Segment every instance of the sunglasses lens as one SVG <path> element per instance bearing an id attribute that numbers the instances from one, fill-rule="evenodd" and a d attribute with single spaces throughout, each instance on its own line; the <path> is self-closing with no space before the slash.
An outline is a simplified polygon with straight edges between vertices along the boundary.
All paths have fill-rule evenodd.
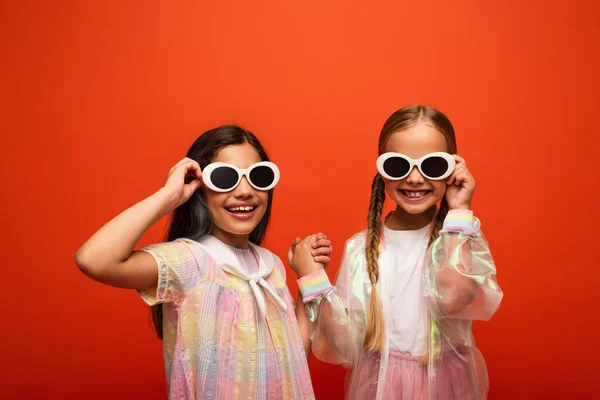
<path id="1" fill-rule="evenodd" d="M 430 178 L 438 178 L 444 175 L 448 170 L 449 166 L 448 162 L 444 158 L 437 156 L 433 156 L 425 159 L 421 164 L 421 169 L 424 175 Z"/>
<path id="2" fill-rule="evenodd" d="M 400 178 L 408 174 L 410 167 L 409 162 L 403 158 L 399 157 L 391 157 L 386 160 L 383 164 L 383 168 L 386 174 L 387 174 L 393 178 Z"/>
<path id="3" fill-rule="evenodd" d="M 275 176 L 273 169 L 267 166 L 264 165 L 253 168 L 249 174 L 249 178 L 253 185 L 259 188 L 266 188 L 270 186 L 274 182 Z"/>
<path id="4" fill-rule="evenodd" d="M 210 179 L 213 185 L 222 190 L 233 189 L 236 184 L 238 180 L 238 175 L 237 171 L 232 168 L 228 167 L 221 166 L 213 170 L 210 176 Z"/>

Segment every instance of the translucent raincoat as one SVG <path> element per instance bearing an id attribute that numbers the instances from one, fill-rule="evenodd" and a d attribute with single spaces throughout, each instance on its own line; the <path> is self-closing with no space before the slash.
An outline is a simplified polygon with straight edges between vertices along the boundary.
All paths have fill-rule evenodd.
<path id="1" fill-rule="evenodd" d="M 489 320 L 498 308 L 503 294 L 496 281 L 496 270 L 487 242 L 480 229 L 479 221 L 471 216 L 471 223 L 464 224 L 449 214 L 440 235 L 427 250 L 422 272 L 423 300 L 430 316 L 428 330 L 429 350 L 427 360 L 422 359 L 420 364 L 426 368 L 423 397 L 431 399 L 486 399 L 489 380 L 484 360 L 475 343 L 471 328 L 472 320 Z M 382 353 L 371 353 L 363 349 L 371 285 L 367 272 L 365 250 L 366 232 L 361 232 L 346 242 L 342 263 L 335 282 L 335 288 L 321 289 L 315 297 L 307 293 L 305 284 L 303 293 L 309 318 L 313 321 L 312 348 L 314 354 L 322 361 L 351 368 L 346 385 L 346 399 L 377 399 L 398 398 L 386 388 L 390 356 L 389 339 L 389 323 L 385 317 L 390 307 L 390 293 L 394 284 L 387 277 L 392 266 L 386 259 L 385 235 L 382 241 L 379 263 L 379 277 L 377 288 L 383 308 L 386 338 Z M 374 364 L 376 368 L 360 368 L 365 363 Z M 456 385 L 458 380 L 460 386 L 458 395 Z"/>

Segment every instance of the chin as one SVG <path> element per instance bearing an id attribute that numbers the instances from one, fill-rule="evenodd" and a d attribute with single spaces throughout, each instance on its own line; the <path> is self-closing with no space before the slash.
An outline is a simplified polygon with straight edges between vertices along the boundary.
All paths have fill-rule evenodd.
<path id="1" fill-rule="evenodd" d="M 236 223 L 235 226 L 230 226 L 225 229 L 228 233 L 235 235 L 240 236 L 248 235 L 254 230 L 258 223 L 246 222 L 248 223 L 239 224 L 241 223 Z"/>
<path id="2" fill-rule="evenodd" d="M 401 206 L 407 213 L 417 215 L 419 214 L 423 214 L 429 210 L 434 205 L 426 205 L 428 206 L 418 205 L 420 206 L 402 204 Z"/>
<path id="3" fill-rule="evenodd" d="M 258 215 L 251 219 L 243 221 L 237 220 L 230 218 L 227 225 L 227 231 L 233 234 L 238 235 L 247 235 L 251 233 L 261 221 L 262 217 Z"/>

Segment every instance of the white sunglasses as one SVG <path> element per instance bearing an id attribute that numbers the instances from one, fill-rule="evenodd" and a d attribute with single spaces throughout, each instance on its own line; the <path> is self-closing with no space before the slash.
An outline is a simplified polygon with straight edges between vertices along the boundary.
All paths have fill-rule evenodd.
<path id="1" fill-rule="evenodd" d="M 234 190 L 239 184 L 245 175 L 249 183 L 254 189 L 261 191 L 267 191 L 275 187 L 279 180 L 280 176 L 280 172 L 278 168 L 274 163 L 265 161 L 254 164 L 245 169 L 241 169 L 231 164 L 219 162 L 210 164 L 203 169 L 202 174 L 202 178 L 205 185 L 211 190 L 222 193 Z"/>
<path id="2" fill-rule="evenodd" d="M 379 173 L 385 178 L 391 180 L 400 180 L 408 176 L 415 166 L 427 180 L 442 180 L 451 175 L 454 170 L 456 162 L 452 155 L 444 152 L 436 152 L 428 154 L 416 160 L 399 153 L 388 152 L 379 156 L 377 160 L 377 168 Z"/>

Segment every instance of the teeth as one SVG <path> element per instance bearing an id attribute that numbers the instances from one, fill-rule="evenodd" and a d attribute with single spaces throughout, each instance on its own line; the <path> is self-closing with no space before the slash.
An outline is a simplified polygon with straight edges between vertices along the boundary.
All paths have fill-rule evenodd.
<path id="1" fill-rule="evenodd" d="M 250 211 L 254 210 L 255 207 L 253 206 L 245 206 L 241 207 L 237 207 L 229 208 L 227 209 L 232 212 L 241 211 Z"/>
<path id="2" fill-rule="evenodd" d="M 425 191 L 419 192 L 414 192 L 404 191 L 408 198 L 409 197 L 415 198 L 422 197 L 427 193 Z"/>

